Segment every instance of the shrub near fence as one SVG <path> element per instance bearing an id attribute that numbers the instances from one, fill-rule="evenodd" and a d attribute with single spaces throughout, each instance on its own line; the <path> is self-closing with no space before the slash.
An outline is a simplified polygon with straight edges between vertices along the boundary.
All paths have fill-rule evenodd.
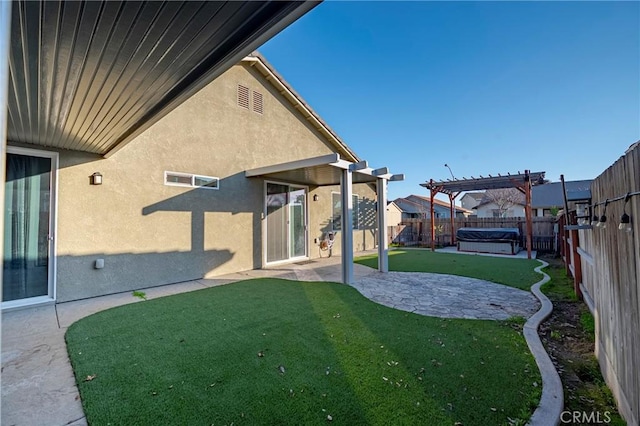
<path id="1" fill-rule="evenodd" d="M 390 243 L 406 246 L 431 246 L 431 223 L 429 219 L 405 219 L 400 226 L 389 227 L 389 233 Z M 521 246 L 526 247 L 526 223 L 525 218 L 458 218 L 454 219 L 453 236 L 458 229 L 463 227 L 484 228 L 519 228 L 521 236 Z M 533 234 L 532 249 L 541 252 L 556 252 L 558 247 L 555 229 L 556 218 L 552 217 L 533 217 Z M 436 247 L 451 245 L 452 238 L 451 221 L 447 218 L 440 218 L 435 220 L 436 233 L 435 238 Z"/>

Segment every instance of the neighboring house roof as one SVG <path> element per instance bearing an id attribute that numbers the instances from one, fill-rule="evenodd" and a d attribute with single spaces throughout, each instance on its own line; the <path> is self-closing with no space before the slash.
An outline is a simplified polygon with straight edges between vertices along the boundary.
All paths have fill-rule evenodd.
<path id="1" fill-rule="evenodd" d="M 428 212 L 430 200 L 429 198 L 417 195 L 409 195 L 408 197 L 395 199 L 393 202 L 405 212 L 408 213 L 424 213 Z M 434 198 L 434 205 L 444 208 L 449 209 L 450 207 L 449 203 Z M 469 213 L 473 213 L 469 210 L 455 205 L 456 212 Z M 403 208 L 407 205 L 407 209 Z"/>
<path id="2" fill-rule="evenodd" d="M 395 210 L 399 212 L 402 212 L 402 209 L 394 202 L 392 201 L 387 203 L 387 210 Z"/>
<path id="3" fill-rule="evenodd" d="M 330 144 L 337 148 L 339 154 L 346 160 L 356 162 L 361 160 L 355 153 L 304 100 L 259 52 L 254 52 L 243 59 L 242 62 L 248 63 L 257 69 L 276 90 L 296 109 L 317 129 Z"/>
<path id="4" fill-rule="evenodd" d="M 423 205 L 408 200 L 403 198 L 397 198 L 393 202 L 402 212 L 412 214 L 425 213 L 425 209 Z"/>
<path id="5" fill-rule="evenodd" d="M 467 192 L 460 198 L 464 198 L 468 196 L 474 199 L 479 202 L 481 202 L 485 194 L 483 193 L 485 192 Z"/>
<path id="6" fill-rule="evenodd" d="M 503 191 L 500 189 L 496 190 L 488 190 L 483 193 L 483 197 L 481 201 L 477 206 L 473 207 L 473 209 L 477 209 L 490 204 L 494 204 L 495 202 L 491 197 L 494 191 Z M 525 206 L 526 202 L 525 195 L 518 191 L 518 198 L 512 205 L 518 205 Z M 513 190 L 517 191 L 514 187 Z"/>
<path id="7" fill-rule="evenodd" d="M 562 182 L 555 182 L 542 185 L 537 185 L 532 188 L 532 208 L 547 208 L 556 207 L 561 208 L 564 204 L 564 198 L 562 192 Z M 589 190 L 593 180 L 580 180 L 578 181 L 565 181 L 565 186 L 567 193 L 585 191 Z"/>

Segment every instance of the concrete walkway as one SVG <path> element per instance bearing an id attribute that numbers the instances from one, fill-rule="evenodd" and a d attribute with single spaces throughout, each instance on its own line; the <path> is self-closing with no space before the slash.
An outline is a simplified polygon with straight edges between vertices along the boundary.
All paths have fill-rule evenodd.
<path id="1" fill-rule="evenodd" d="M 66 350 L 64 335 L 68 326 L 86 316 L 113 307 L 141 301 L 129 292 L 83 300 L 2 313 L 2 372 L 1 393 L 2 397 L 0 425 L 85 425 L 86 421 Z M 373 301 L 399 309 L 426 315 L 454 318 L 505 319 L 512 316 L 530 317 L 538 308 L 538 301 L 529 292 L 470 278 L 436 274 L 392 272 L 384 275 L 370 268 L 354 264 L 355 288 Z M 274 277 L 307 281 L 340 281 L 340 259 L 336 257 L 285 265 L 279 268 L 250 271 L 143 290 L 150 299 L 211 287 L 251 278 Z"/>

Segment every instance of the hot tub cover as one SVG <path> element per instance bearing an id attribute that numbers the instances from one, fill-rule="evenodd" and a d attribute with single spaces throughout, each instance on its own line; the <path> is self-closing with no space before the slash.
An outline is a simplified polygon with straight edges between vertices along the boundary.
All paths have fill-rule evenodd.
<path id="1" fill-rule="evenodd" d="M 459 241 L 481 241 L 486 242 L 509 241 L 519 241 L 520 233 L 518 228 L 461 228 L 456 231 L 456 236 Z"/>

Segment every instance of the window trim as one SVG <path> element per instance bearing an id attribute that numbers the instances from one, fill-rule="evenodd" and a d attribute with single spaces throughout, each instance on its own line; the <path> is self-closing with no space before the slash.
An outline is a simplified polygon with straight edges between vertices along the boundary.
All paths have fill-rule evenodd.
<path id="1" fill-rule="evenodd" d="M 192 188 L 199 188 L 213 190 L 219 190 L 220 186 L 220 178 L 218 177 L 189 173 L 168 171 L 164 171 L 164 185 L 168 186 L 172 186 Z M 191 182 L 190 184 L 173 182 L 168 182 L 167 179 L 169 175 L 173 175 L 182 177 L 186 177 L 190 178 Z M 195 183 L 197 178 L 210 179 L 215 180 L 216 184 L 216 187 L 201 185 L 196 185 Z"/>

